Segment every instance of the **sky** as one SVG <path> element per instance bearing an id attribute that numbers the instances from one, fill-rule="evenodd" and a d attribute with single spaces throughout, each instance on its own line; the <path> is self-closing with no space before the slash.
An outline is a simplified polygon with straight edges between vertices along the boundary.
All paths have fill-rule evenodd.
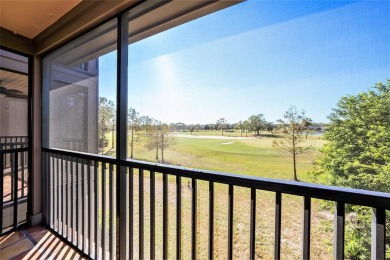
<path id="1" fill-rule="evenodd" d="M 189 124 L 198 124 L 214 123 L 223 116 L 230 124 L 246 119 L 255 114 L 263 114 L 266 120 L 275 121 L 283 116 L 284 112 L 292 105 L 306 111 L 306 115 L 316 122 L 328 122 L 327 117 L 342 96 L 355 94 L 367 90 L 377 82 L 385 82 L 390 76 L 390 1 L 257 1 L 249 0 L 129 45 L 129 106 L 134 108 L 142 115 L 147 115 L 166 123 L 183 122 Z M 100 94 L 115 101 L 115 82 L 114 78 L 116 61 L 114 52 L 100 58 Z"/>

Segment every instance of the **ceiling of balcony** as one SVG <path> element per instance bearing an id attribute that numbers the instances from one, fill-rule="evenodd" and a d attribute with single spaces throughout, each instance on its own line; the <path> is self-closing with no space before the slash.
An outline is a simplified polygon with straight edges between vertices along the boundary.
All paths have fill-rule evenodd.
<path id="1" fill-rule="evenodd" d="M 28 76 L 24 74 L 15 73 L 0 69 L 0 97 L 5 96 L 16 98 L 26 98 L 28 94 Z"/>
<path id="2" fill-rule="evenodd" d="M 75 6 L 81 2 L 81 0 L 39 0 L 35 1 L 27 0 L 0 0 L 0 26 L 9 30 L 19 35 L 22 35 L 28 38 L 32 39 L 55 22 Z"/>

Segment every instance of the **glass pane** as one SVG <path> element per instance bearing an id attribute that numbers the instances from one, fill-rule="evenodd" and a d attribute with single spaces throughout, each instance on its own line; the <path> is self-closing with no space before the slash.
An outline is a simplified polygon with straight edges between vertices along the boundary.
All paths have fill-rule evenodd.
<path id="1" fill-rule="evenodd" d="M 112 20 L 66 45 L 52 53 L 44 59 L 44 87 L 49 99 L 48 112 L 48 147 L 91 153 L 111 155 L 115 154 L 115 143 L 116 77 L 117 73 L 116 66 L 116 46 L 117 24 L 116 20 Z"/>
<path id="2" fill-rule="evenodd" d="M 309 125 L 303 137 L 305 147 L 313 147 L 308 152 L 298 157 L 296 167 L 299 180 L 312 181 L 307 173 L 324 143 L 321 138 L 323 129 L 329 123 L 328 116 L 343 96 L 356 94 L 369 88 L 378 82 L 386 82 L 390 66 L 390 26 L 388 22 L 389 4 L 383 1 L 362 2 L 324 1 L 248 1 L 244 2 L 148 37 L 137 27 L 145 23 L 138 18 L 129 22 L 130 36 L 128 73 L 129 77 L 129 158 L 183 166 L 265 177 L 285 179 L 293 179 L 293 161 L 291 155 L 272 146 L 274 139 L 281 139 L 284 133 L 279 122 L 291 105 L 299 111 L 305 110 Z"/>

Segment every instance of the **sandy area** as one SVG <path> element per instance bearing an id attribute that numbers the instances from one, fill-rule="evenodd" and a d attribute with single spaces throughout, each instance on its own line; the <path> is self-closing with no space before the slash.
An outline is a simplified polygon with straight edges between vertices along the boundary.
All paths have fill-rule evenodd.
<path id="1" fill-rule="evenodd" d="M 240 137 L 222 136 L 213 136 L 195 135 L 178 134 L 174 135 L 177 137 L 190 138 L 209 139 L 215 139 L 232 140 L 243 140 L 254 139 L 258 139 L 255 137 Z"/>

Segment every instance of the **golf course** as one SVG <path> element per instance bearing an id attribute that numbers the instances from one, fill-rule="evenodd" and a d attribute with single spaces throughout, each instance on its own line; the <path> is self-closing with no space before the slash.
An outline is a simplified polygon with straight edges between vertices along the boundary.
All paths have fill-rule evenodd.
<path id="1" fill-rule="evenodd" d="M 222 137 L 221 131 L 213 130 L 214 131 L 184 132 L 174 132 L 169 134 L 173 140 L 173 144 L 164 150 L 164 163 L 171 165 L 240 174 L 258 177 L 282 179 L 289 180 L 293 180 L 293 165 L 291 155 L 272 146 L 272 141 L 281 138 L 277 133 L 273 136 L 265 132 L 255 137 L 253 133 L 241 136 L 240 131 L 225 132 Z M 320 153 L 319 149 L 323 146 L 322 134 L 317 133 L 308 136 L 303 145 L 310 148 L 307 152 L 297 157 L 297 168 L 299 181 L 312 182 L 312 177 L 307 174 L 315 159 Z M 145 138 L 141 132 L 136 132 L 134 138 L 133 159 L 152 162 L 157 162 L 156 155 L 154 150 L 148 150 L 145 146 Z M 104 153 L 110 155 L 114 155 L 115 148 L 111 147 L 112 141 L 112 134 L 107 134 L 108 146 L 104 148 Z"/>

